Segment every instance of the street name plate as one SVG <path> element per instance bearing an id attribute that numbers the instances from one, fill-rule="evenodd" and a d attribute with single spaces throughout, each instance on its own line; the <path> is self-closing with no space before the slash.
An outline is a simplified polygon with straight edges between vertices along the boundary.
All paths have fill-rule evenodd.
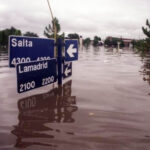
<path id="1" fill-rule="evenodd" d="M 56 82 L 57 78 L 56 65 L 56 59 L 50 59 L 52 60 L 44 61 L 40 61 L 25 63 L 19 64 L 18 63 L 16 68 L 17 70 L 17 87 L 18 93 L 22 93 L 36 88 L 50 84 Z"/>
<path id="2" fill-rule="evenodd" d="M 50 59 L 54 58 L 54 39 L 38 38 L 32 37 L 14 36 L 10 36 L 9 39 L 9 67 L 13 67 L 17 64 L 20 63 L 24 63 L 34 61 L 46 60 L 50 60 Z"/>

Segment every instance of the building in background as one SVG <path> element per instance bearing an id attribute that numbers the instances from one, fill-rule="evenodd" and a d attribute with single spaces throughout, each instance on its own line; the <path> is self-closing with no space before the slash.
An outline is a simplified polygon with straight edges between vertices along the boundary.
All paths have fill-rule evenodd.
<path id="1" fill-rule="evenodd" d="M 109 36 L 105 39 L 105 45 L 110 46 L 114 45 L 113 46 L 118 42 L 121 42 L 123 46 L 124 47 L 131 48 L 132 46 L 132 42 L 134 39 L 125 38 L 119 37 L 121 38 Z"/>

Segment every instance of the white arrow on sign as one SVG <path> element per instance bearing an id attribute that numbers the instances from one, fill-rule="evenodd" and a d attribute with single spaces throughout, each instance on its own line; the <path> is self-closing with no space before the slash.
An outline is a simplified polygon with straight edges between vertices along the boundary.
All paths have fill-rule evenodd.
<path id="1" fill-rule="evenodd" d="M 77 53 L 77 49 L 72 47 L 75 45 L 71 44 L 67 50 L 67 52 L 70 57 L 74 57 L 74 54 L 72 53 Z"/>
<path id="2" fill-rule="evenodd" d="M 66 78 L 68 75 L 71 71 L 72 70 L 67 68 L 69 67 L 67 67 L 64 73 L 65 73 Z"/>

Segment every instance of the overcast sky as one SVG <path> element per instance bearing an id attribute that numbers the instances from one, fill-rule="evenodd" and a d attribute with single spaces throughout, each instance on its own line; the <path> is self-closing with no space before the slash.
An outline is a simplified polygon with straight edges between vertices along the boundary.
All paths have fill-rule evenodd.
<path id="1" fill-rule="evenodd" d="M 129 38 L 135 38 L 137 39 L 145 37 L 142 32 L 141 27 L 145 25 L 146 19 L 150 19 L 150 0 L 49 0 L 53 11 L 54 16 L 58 18 L 61 25 L 61 31 L 66 33 L 66 35 L 69 33 L 77 33 L 84 36 L 84 38 L 89 37 L 93 38 L 94 34 L 104 38 L 107 36 L 113 36 Z M 37 33 L 38 35 L 42 37 L 45 26 L 49 24 L 51 20 L 51 18 L 47 4 L 47 0 L 0 0 L 0 30 L 13 26 L 19 29 L 23 32 L 30 31 Z"/>

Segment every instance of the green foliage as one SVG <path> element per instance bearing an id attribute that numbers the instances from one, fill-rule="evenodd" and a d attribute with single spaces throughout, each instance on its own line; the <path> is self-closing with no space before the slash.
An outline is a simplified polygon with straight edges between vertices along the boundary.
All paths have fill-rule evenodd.
<path id="1" fill-rule="evenodd" d="M 93 45 L 94 46 L 98 46 L 100 41 L 101 41 L 101 38 L 97 36 L 94 36 Z"/>
<path id="2" fill-rule="evenodd" d="M 90 45 L 91 41 L 91 39 L 89 38 L 87 38 L 83 40 L 83 45 L 87 47 Z"/>
<path id="3" fill-rule="evenodd" d="M 115 47 L 117 47 L 117 42 L 119 42 L 121 41 L 117 38 L 113 38 L 112 41 L 112 45 Z"/>
<path id="4" fill-rule="evenodd" d="M 120 40 L 120 47 L 123 48 L 125 46 L 123 40 Z"/>
<path id="5" fill-rule="evenodd" d="M 52 20 L 52 24 L 49 24 L 49 25 L 45 27 L 44 34 L 47 38 L 54 38 L 54 28 L 55 30 L 54 24 L 56 27 L 56 38 L 60 37 L 59 36 L 58 33 L 60 32 L 61 28 L 60 24 L 57 18 L 54 18 L 54 20 Z"/>
<path id="6" fill-rule="evenodd" d="M 69 35 L 68 33 L 68 38 L 73 39 L 79 39 L 79 35 L 76 33 L 70 33 Z"/>
<path id="7" fill-rule="evenodd" d="M 134 40 L 132 40 L 131 43 L 133 46 L 133 50 L 135 47 L 137 42 Z"/>
<path id="8" fill-rule="evenodd" d="M 148 28 L 146 28 L 142 27 L 143 33 L 148 37 L 146 38 L 150 38 L 150 24 L 148 18 L 146 21 L 146 24 Z"/>
<path id="9" fill-rule="evenodd" d="M 56 30 L 58 34 L 61 30 L 61 27 L 59 22 L 57 18 L 54 18 L 53 22 L 52 20 L 53 26 L 55 23 L 56 26 Z"/>
<path id="10" fill-rule="evenodd" d="M 63 32 L 60 36 L 59 34 L 59 38 L 63 39 L 64 41 L 65 37 L 65 33 Z"/>
<path id="11" fill-rule="evenodd" d="M 110 39 L 106 38 L 106 40 L 104 42 L 105 45 L 109 47 L 113 46 L 112 45 L 112 43 Z"/>
<path id="12" fill-rule="evenodd" d="M 146 28 L 142 27 L 142 30 L 145 35 L 146 35 L 146 39 L 142 40 L 140 40 L 137 42 L 136 43 L 136 48 L 140 51 L 146 51 L 144 52 L 149 51 L 150 51 L 150 24 L 148 18 L 146 21 L 146 25 L 147 27 Z"/>
<path id="13" fill-rule="evenodd" d="M 111 46 L 116 47 L 117 47 L 119 41 L 120 43 L 120 47 L 124 47 L 124 43 L 122 39 L 113 37 L 110 39 L 111 38 L 106 38 L 106 39 L 104 43 L 106 45 L 109 47 L 113 47 Z"/>
<path id="14" fill-rule="evenodd" d="M 150 43 L 149 39 L 145 39 L 147 40 L 144 39 L 142 40 L 140 40 L 135 43 L 135 48 L 139 51 L 147 52 L 150 48 Z"/>
<path id="15" fill-rule="evenodd" d="M 21 31 L 13 27 L 9 28 L 11 29 L 7 29 L 0 31 L 0 46 L 7 46 L 8 44 L 8 37 L 11 35 L 21 35 Z"/>
<path id="16" fill-rule="evenodd" d="M 24 34 L 23 33 L 24 36 L 35 37 L 39 37 L 36 33 L 30 32 L 29 31 L 27 32 Z"/>

